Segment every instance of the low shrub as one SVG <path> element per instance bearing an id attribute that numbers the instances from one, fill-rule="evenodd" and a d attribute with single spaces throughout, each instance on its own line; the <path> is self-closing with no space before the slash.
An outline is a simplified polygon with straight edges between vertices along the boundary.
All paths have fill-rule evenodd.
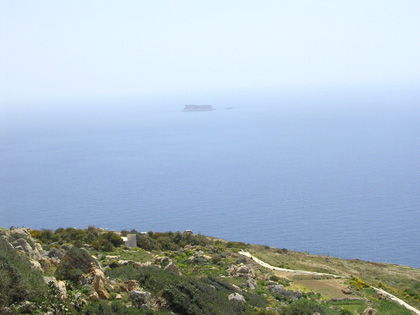
<path id="1" fill-rule="evenodd" d="M 241 292 L 247 301 L 247 303 L 243 303 L 236 301 L 228 301 L 228 295 L 237 291 L 228 283 L 226 283 L 214 277 L 205 277 L 197 278 L 185 276 L 181 277 L 159 268 L 150 266 L 137 269 L 131 266 L 123 266 L 107 271 L 107 276 L 124 280 L 137 280 L 142 287 L 156 295 L 161 295 L 168 301 L 169 307 L 173 312 L 181 314 L 247 314 L 251 312 L 251 306 L 265 307 L 268 303 L 264 298 L 255 293 L 249 292 Z"/>
<path id="2" fill-rule="evenodd" d="M 357 277 L 353 275 L 349 282 L 349 284 L 355 288 L 355 289 L 360 290 L 364 289 L 369 287 L 369 285 Z"/>
<path id="3" fill-rule="evenodd" d="M 290 305 L 281 311 L 280 310 L 279 314 L 284 315 L 311 315 L 315 314 L 324 315 L 328 315 L 327 310 L 318 303 L 317 302 L 304 299 L 301 299 L 297 301 L 297 302 Z"/>
<path id="4" fill-rule="evenodd" d="M 126 307 L 126 305 L 119 301 L 114 301 L 109 304 L 105 301 L 102 301 L 98 303 L 91 303 L 86 306 L 80 314 L 87 315 L 112 315 L 116 314 L 121 315 L 144 315 L 161 314 L 161 315 L 168 314 L 168 315 L 171 313 L 160 311 L 155 311 L 143 309 L 138 309 L 131 307 Z"/>
<path id="5" fill-rule="evenodd" d="M 412 315 L 412 313 L 404 307 L 394 302 L 389 301 L 385 300 L 378 301 L 372 300 L 373 305 L 373 309 L 374 308 L 382 315 L 392 315 L 396 314 L 401 315 Z"/>
<path id="6" fill-rule="evenodd" d="M 0 237 L 0 308 L 15 303 L 19 303 L 28 300 L 32 300 L 42 295 L 46 290 L 46 285 L 43 280 L 41 273 L 33 268 L 26 256 L 20 256 L 4 239 Z"/>
<path id="7" fill-rule="evenodd" d="M 56 271 L 56 275 L 58 279 L 66 280 L 70 280 L 75 282 L 79 279 L 81 275 L 90 271 L 92 264 L 96 265 L 97 263 L 95 259 L 91 256 L 87 250 L 75 247 L 71 247 L 66 253 L 63 257 Z"/>

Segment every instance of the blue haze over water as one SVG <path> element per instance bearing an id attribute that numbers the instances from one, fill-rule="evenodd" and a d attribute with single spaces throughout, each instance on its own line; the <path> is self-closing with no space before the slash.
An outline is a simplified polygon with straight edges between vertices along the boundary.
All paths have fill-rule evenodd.
<path id="1" fill-rule="evenodd" d="M 81 108 L 48 113 L 38 112 L 9 114 L 0 127 L 0 203 L 0 227 L 25 226 L 34 228 L 83 227 L 90 225 L 118 230 L 161 231 L 191 229 L 195 232 L 227 239 L 342 257 L 403 264 L 420 267 L 420 111 L 416 104 L 370 104 L 356 103 L 338 108 L 328 102 L 315 106 L 288 104 L 249 105 L 245 104 L 214 105 L 215 112 L 181 113 L 183 104 L 145 107 L 123 106 L 118 109 L 109 107 L 99 110 Z"/>

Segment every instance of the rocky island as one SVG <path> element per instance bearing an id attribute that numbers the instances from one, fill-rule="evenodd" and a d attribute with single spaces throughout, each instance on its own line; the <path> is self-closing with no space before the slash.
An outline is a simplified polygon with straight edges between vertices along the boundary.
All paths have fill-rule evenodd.
<path id="1" fill-rule="evenodd" d="M 195 234 L 191 231 L 179 232 L 166 232 L 108 231 L 91 226 L 86 229 L 66 228 L 37 230 L 25 228 L 0 229 L 0 314 L 192 314 L 368 314 L 420 314 L 420 270 L 412 267 L 314 255 L 266 246 L 227 241 L 222 239 Z"/>
<path id="2" fill-rule="evenodd" d="M 206 111 L 210 111 L 214 110 L 213 106 L 211 105 L 185 105 L 184 109 L 181 111 L 186 112 L 197 112 Z"/>

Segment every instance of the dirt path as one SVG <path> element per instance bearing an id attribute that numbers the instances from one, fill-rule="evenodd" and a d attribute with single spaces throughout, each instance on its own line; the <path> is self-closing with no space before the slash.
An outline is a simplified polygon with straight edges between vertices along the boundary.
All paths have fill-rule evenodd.
<path id="1" fill-rule="evenodd" d="M 420 315 L 420 311 L 417 309 L 408 304 L 402 300 L 391 294 L 381 289 L 373 287 L 370 288 L 372 288 L 383 295 L 387 296 L 389 299 L 403 306 L 409 310 L 410 311 L 417 315 Z"/>
<path id="2" fill-rule="evenodd" d="M 324 276 L 328 276 L 336 278 L 341 278 L 346 276 L 342 276 L 325 273 L 321 273 L 301 270 L 297 270 L 281 268 L 269 265 L 269 264 L 251 255 L 249 252 L 239 251 L 239 254 L 247 257 L 252 259 L 258 264 L 266 268 L 273 270 L 292 273 L 297 274 L 311 275 Z M 420 311 L 393 295 L 381 289 L 370 286 L 379 293 L 387 297 L 391 300 L 399 304 L 415 314 L 420 315 Z"/>
<path id="3" fill-rule="evenodd" d="M 342 276 L 334 275 L 335 274 L 324 273 L 314 272 L 301 270 L 297 270 L 281 268 L 272 266 L 267 263 L 266 263 L 251 255 L 249 252 L 239 251 L 238 253 L 242 255 L 252 259 L 258 264 L 269 269 L 283 272 L 287 272 L 296 274 L 307 275 L 323 276 L 327 276 L 335 278 L 342 278 Z"/>

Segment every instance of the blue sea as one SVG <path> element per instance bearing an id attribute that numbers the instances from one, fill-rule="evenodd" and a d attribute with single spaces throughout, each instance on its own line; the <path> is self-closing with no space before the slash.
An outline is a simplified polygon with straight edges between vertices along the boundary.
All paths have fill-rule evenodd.
<path id="1" fill-rule="evenodd" d="M 214 104 L 215 111 L 186 113 L 181 111 L 183 103 L 148 104 L 144 103 L 79 105 L 65 104 L 61 106 L 13 108 L 1 112 L 0 141 L 0 227 L 21 226 L 36 228 L 85 227 L 92 225 L 115 230 L 162 231 L 180 231 L 191 229 L 196 233 L 220 237 L 228 240 L 259 244 L 345 258 L 394 263 L 420 267 L 420 106 L 414 100 L 401 104 L 395 99 L 341 101 L 335 98 L 313 103 L 288 101 Z"/>

